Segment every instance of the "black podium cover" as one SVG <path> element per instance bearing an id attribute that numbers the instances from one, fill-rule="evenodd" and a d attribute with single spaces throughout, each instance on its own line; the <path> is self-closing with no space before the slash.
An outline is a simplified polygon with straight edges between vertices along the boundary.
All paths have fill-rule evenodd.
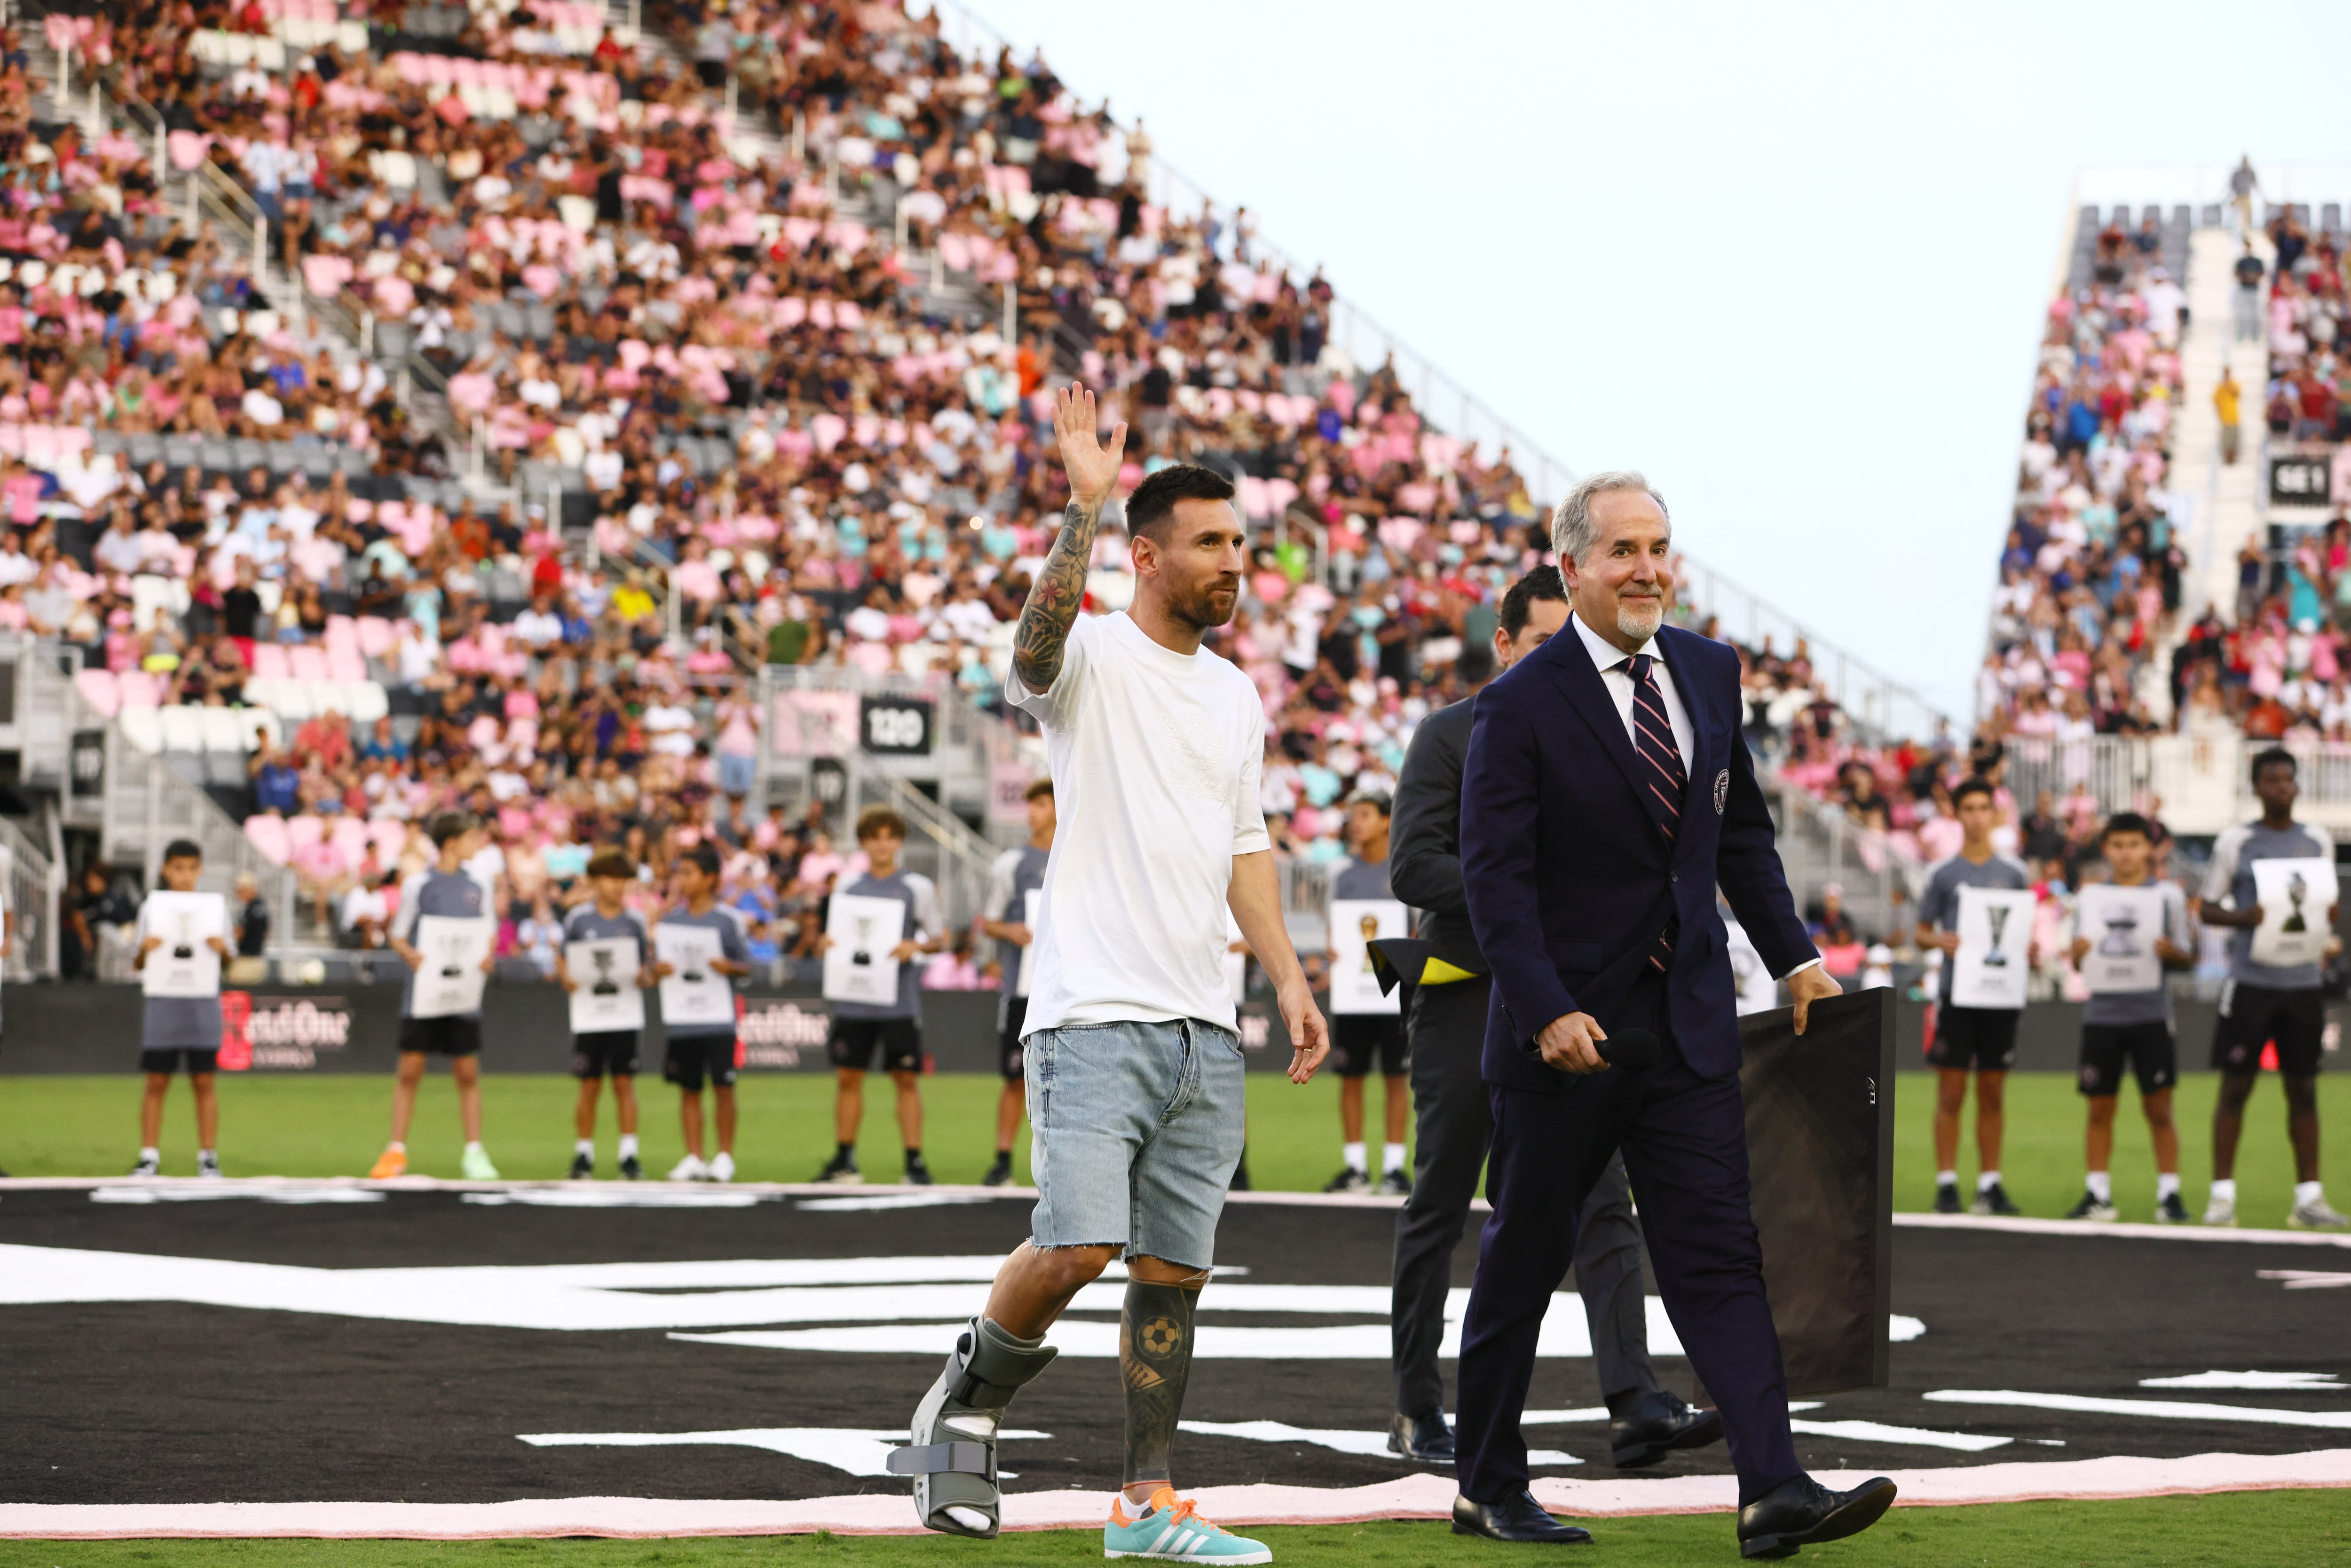
<path id="1" fill-rule="evenodd" d="M 1809 1396 L 1889 1383 L 1895 992 L 1880 988 L 1813 1003 L 1804 1036 L 1794 1036 L 1791 1009 L 1747 1015 L 1740 1022 L 1745 1058 L 1741 1071 L 1752 1193 L 1751 1211 L 1759 1230 L 1767 1291 L 1782 1345 L 1790 1396 Z"/>

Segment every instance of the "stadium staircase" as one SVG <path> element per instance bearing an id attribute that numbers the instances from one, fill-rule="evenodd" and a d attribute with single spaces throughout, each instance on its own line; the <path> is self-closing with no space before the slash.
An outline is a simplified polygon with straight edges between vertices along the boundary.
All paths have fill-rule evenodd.
<path id="1" fill-rule="evenodd" d="M 2259 477 L 2265 472 L 2262 401 L 2269 371 L 2265 336 L 2240 343 L 2234 330 L 2234 265 L 2241 252 L 2238 239 L 2229 229 L 2207 226 L 2195 235 L 2185 285 L 2189 297 L 2190 326 L 2182 341 L 2183 400 L 2174 447 L 2172 488 L 2191 500 L 2194 515 L 2181 542 L 2189 552 L 2190 570 L 2172 632 L 2147 667 L 2164 699 L 2157 716 L 2168 719 L 2171 711 L 2168 678 L 2171 652 L 2185 627 L 2213 607 L 2228 621 L 2235 620 L 2236 557 L 2246 538 L 2262 534 L 2263 517 Z M 2241 389 L 2240 459 L 2232 465 L 2220 461 L 2219 416 L 2211 400 L 2225 364 Z M 2266 233 L 2255 235 L 2255 253 L 2268 266 L 2274 263 L 2274 248 Z"/>

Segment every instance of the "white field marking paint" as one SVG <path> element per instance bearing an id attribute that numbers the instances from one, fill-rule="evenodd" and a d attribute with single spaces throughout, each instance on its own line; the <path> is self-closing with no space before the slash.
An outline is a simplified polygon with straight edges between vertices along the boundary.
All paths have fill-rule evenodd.
<path id="1" fill-rule="evenodd" d="M 518 1440 L 536 1447 L 631 1447 L 735 1446 L 759 1448 L 828 1466 L 859 1477 L 886 1476 L 886 1455 L 906 1442 L 904 1429 L 768 1428 L 668 1433 L 559 1433 L 519 1435 Z M 1007 1429 L 998 1433 L 998 1440 L 1050 1439 L 1049 1432 Z"/>
<path id="2" fill-rule="evenodd" d="M 1791 1420 L 1790 1426 L 1793 1432 L 1852 1441 L 1928 1447 L 1978 1453 L 2008 1445 L 2013 1440 L 2006 1437 L 1959 1433 L 1911 1427 L 1864 1420 L 1818 1421 Z"/>
<path id="3" fill-rule="evenodd" d="M 2344 1385 L 2336 1374 L 2310 1372 L 2211 1371 L 2192 1375 L 2139 1380 L 2138 1386 L 2150 1388 L 2343 1391 Z"/>
<path id="4" fill-rule="evenodd" d="M 597 1186 L 537 1187 L 497 1192 L 466 1192 L 462 1198 L 465 1204 L 495 1207 L 514 1205 L 562 1208 L 662 1208 L 730 1209 L 754 1207 L 764 1200 L 762 1193 L 747 1190 L 732 1190 L 726 1186 L 696 1187 L 662 1184 L 626 1187 L 601 1184 Z"/>
<path id="5" fill-rule="evenodd" d="M 1522 1412 L 1520 1425 L 1563 1424 L 1610 1420 L 1611 1413 L 1605 1406 L 1556 1410 L 1534 1410 Z M 1791 1401 L 1786 1407 L 1792 1413 L 1821 1409 L 1822 1401 Z"/>
<path id="6" fill-rule="evenodd" d="M 2189 1402 L 2123 1399 L 2001 1390 L 1936 1390 L 1922 1396 L 1927 1401 L 2022 1407 L 2189 1420 L 2253 1423 L 2331 1429 L 2351 1429 L 2351 1412 L 2312 1412 Z"/>
<path id="7" fill-rule="evenodd" d="M 917 1192 L 799 1200 L 794 1207 L 800 1209 L 821 1212 L 883 1211 L 992 1202 L 993 1193 Z"/>
<path id="8" fill-rule="evenodd" d="M 2351 1248 L 2351 1233 L 2320 1233 L 2283 1229 L 2212 1228 L 2134 1223 L 2084 1224 L 2066 1220 L 1905 1212 L 1892 1215 L 1893 1225 L 1914 1228 L 1985 1230 L 2022 1234 L 2199 1243 L 2284 1245 L 2312 1247 Z"/>
<path id="9" fill-rule="evenodd" d="M 2257 1272 L 2260 1279 L 2283 1281 L 2287 1290 L 2351 1288 L 2351 1272 L 2263 1270 Z"/>
<path id="10" fill-rule="evenodd" d="M 368 1204 L 386 1201 L 383 1193 L 353 1187 L 306 1187 L 231 1186 L 217 1180 L 200 1186 L 155 1186 L 137 1185 L 95 1187 L 89 1194 L 89 1201 L 101 1204 L 150 1205 L 160 1203 L 236 1199 L 287 1204 Z"/>
<path id="11" fill-rule="evenodd" d="M 1385 1458 L 1399 1463 L 1408 1462 L 1391 1453 L 1387 1446 L 1389 1434 L 1384 1431 L 1300 1427 L 1278 1421 L 1261 1420 L 1235 1423 L 1179 1421 L 1180 1431 L 1270 1443 L 1305 1443 L 1352 1455 Z M 1535 1465 L 1577 1465 L 1583 1461 L 1556 1450 L 1530 1450 L 1529 1462 Z"/>

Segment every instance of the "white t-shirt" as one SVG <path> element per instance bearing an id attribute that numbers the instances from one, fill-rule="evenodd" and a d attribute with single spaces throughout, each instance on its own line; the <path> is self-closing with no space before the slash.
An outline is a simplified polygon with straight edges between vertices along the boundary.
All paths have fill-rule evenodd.
<path id="1" fill-rule="evenodd" d="M 1231 1030 L 1237 1018 L 1224 973 L 1228 891 L 1233 858 L 1270 849 L 1258 788 L 1266 722 L 1256 687 L 1231 662 L 1205 650 L 1187 656 L 1161 647 L 1122 612 L 1080 619 L 1069 635 L 1058 679 L 1047 694 L 1031 694 L 1013 673 L 1006 678 L 1005 695 L 1044 725 L 1060 825 L 1046 872 L 1026 1033 L 1067 1025 L 1194 1018 Z"/>

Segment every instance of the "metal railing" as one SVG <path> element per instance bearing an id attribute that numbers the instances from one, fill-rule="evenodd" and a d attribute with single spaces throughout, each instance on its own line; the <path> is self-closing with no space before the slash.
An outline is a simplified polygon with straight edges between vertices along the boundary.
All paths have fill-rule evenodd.
<path id="1" fill-rule="evenodd" d="M 5 878 L 6 913 L 15 922 L 9 951 L 0 969 L 10 981 L 56 977 L 58 972 L 57 922 L 63 875 L 47 852 L 13 821 L 0 817 L 0 878 Z"/>

